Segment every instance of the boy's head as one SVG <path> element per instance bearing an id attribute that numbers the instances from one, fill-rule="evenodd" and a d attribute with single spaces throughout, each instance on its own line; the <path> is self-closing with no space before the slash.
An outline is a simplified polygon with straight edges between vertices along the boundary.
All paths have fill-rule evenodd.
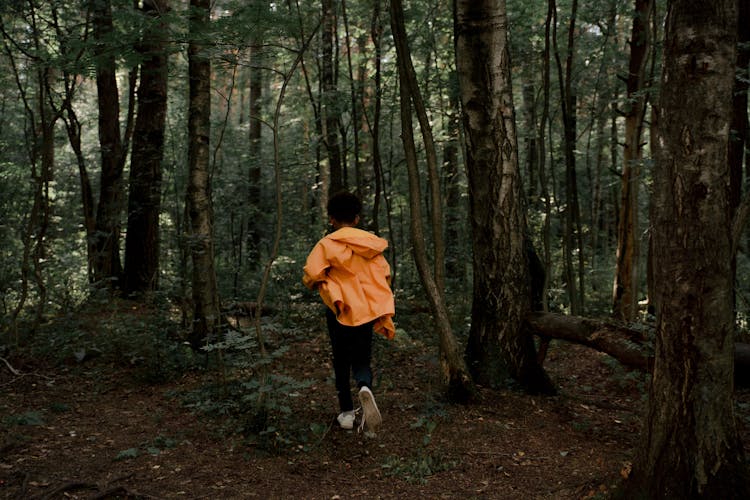
<path id="1" fill-rule="evenodd" d="M 360 213 L 362 209 L 362 203 L 356 195 L 346 191 L 340 191 L 330 197 L 327 206 L 327 212 L 332 221 L 340 224 L 351 225 L 356 225 L 358 221 Z"/>

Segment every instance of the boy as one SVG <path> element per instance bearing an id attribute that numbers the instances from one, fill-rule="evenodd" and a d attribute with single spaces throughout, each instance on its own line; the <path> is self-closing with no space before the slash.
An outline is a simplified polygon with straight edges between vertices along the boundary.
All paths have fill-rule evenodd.
<path id="1" fill-rule="evenodd" d="M 357 384 L 363 414 L 359 428 L 371 432 L 383 422 L 372 392 L 371 349 L 373 330 L 391 340 L 396 335 L 392 317 L 395 311 L 393 294 L 390 288 L 390 268 L 382 253 L 389 246 L 386 240 L 356 227 L 362 207 L 360 200 L 350 192 L 340 192 L 331 197 L 327 205 L 329 220 L 334 230 L 317 243 L 307 258 L 304 270 L 303 282 L 309 289 L 317 289 L 326 307 L 326 318 L 332 349 L 334 372 L 340 410 L 337 420 L 342 429 L 353 429 L 355 414 L 350 388 L 350 371 Z"/>

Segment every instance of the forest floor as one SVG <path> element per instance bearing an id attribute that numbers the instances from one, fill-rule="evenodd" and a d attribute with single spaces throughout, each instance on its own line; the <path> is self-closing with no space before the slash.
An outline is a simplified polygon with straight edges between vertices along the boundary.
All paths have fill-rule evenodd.
<path id="1" fill-rule="evenodd" d="M 269 346 L 278 352 L 271 372 L 285 376 L 276 379 L 265 431 L 258 433 L 239 432 L 249 424 L 238 411 L 243 386 L 220 378 L 219 371 L 193 369 L 163 382 L 147 382 L 136 359 L 124 364 L 104 355 L 87 360 L 83 350 L 63 364 L 42 363 L 35 357 L 9 356 L 0 365 L 0 498 L 312 498 L 425 498 L 562 499 L 605 498 L 629 472 L 643 409 L 646 379 L 640 374 L 626 371 L 605 355 L 575 344 L 553 342 L 544 365 L 559 390 L 556 396 L 528 396 L 514 388 L 479 388 L 477 401 L 467 405 L 449 404 L 442 395 L 435 346 L 427 316 L 412 317 L 408 328 L 401 325 L 398 338 L 390 343 L 377 337 L 374 350 L 376 381 L 374 392 L 385 422 L 374 438 L 335 426 L 336 405 L 327 335 L 319 309 L 310 306 L 282 327 L 265 328 Z M 747 444 L 750 394 L 738 393 L 738 421 Z M 226 371 L 236 378 L 242 368 Z"/>

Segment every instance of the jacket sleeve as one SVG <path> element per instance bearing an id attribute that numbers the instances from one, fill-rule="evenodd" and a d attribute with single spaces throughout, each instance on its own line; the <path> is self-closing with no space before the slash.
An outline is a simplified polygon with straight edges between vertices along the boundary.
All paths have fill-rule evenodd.
<path id="1" fill-rule="evenodd" d="M 303 271 L 303 283 L 307 288 L 314 289 L 318 283 L 326 281 L 327 277 L 327 271 L 330 266 L 330 264 L 326 258 L 324 249 L 322 245 L 319 243 L 316 245 L 308 256 Z"/>

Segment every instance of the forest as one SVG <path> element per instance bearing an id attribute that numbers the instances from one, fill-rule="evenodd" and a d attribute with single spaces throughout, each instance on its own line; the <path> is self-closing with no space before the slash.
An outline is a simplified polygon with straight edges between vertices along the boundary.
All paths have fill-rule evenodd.
<path id="1" fill-rule="evenodd" d="M 576 498 L 749 498 L 747 455 L 750 449 L 750 161 L 748 102 L 750 79 L 750 0 L 452 0 L 285 0 L 0 0 L 0 308 L 0 497 L 5 498 Z M 345 189 L 363 200 L 360 227 L 386 239 L 396 306 L 396 337 L 373 340 L 374 387 L 385 424 L 375 436 L 339 429 L 324 305 L 302 282 L 302 267 L 314 244 L 329 231 L 328 197 Z"/>

